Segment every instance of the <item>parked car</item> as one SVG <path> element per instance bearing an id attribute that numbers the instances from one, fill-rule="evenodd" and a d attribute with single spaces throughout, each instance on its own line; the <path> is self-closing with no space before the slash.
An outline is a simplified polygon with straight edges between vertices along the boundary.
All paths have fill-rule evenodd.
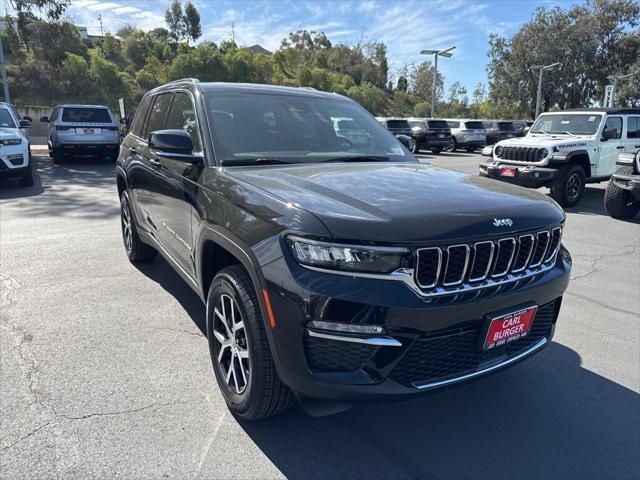
<path id="1" fill-rule="evenodd" d="M 413 117 L 407 119 L 412 131 L 412 136 L 416 144 L 415 153 L 422 149 L 425 150 L 430 150 L 434 153 L 439 153 L 450 144 L 451 131 L 446 121 L 440 119 L 418 118 Z"/>
<path id="2" fill-rule="evenodd" d="M 571 258 L 561 244 L 565 213 L 547 196 L 483 178 L 421 164 L 359 104 L 341 95 L 299 88 L 261 85 L 204 83 L 188 78 L 156 88 L 143 97 L 121 149 L 116 168 L 124 248 L 131 262 L 151 261 L 159 252 L 206 304 L 207 335 L 215 377 L 230 410 L 242 418 L 255 419 L 281 412 L 297 399 L 307 410 L 327 401 L 333 411 L 357 401 L 407 398 L 493 373 L 540 351 L 552 338 L 563 295 L 570 277 Z M 334 118 L 349 118 L 372 139 L 370 145 L 357 147 L 336 134 Z"/>
<path id="3" fill-rule="evenodd" d="M 522 120 L 515 120 L 511 122 L 513 125 L 515 133 L 515 137 L 523 137 L 526 135 L 528 126 L 527 127 L 527 122 Z"/>
<path id="4" fill-rule="evenodd" d="M 465 149 L 468 153 L 484 147 L 487 143 L 486 131 L 482 121 L 465 119 L 445 119 L 451 130 L 451 142 L 447 149 L 453 152 L 460 148 Z"/>
<path id="5" fill-rule="evenodd" d="M 333 121 L 333 126 L 335 131 L 338 136 L 346 139 L 355 146 L 367 146 L 371 141 L 371 139 L 365 130 L 359 127 L 353 119 L 349 118 L 335 118 Z"/>
<path id="6" fill-rule="evenodd" d="M 106 157 L 114 160 L 118 157 L 119 142 L 120 138 L 117 125 L 111 112 L 108 107 L 96 105 L 76 105 L 67 104 L 54 107 L 49 117 L 41 117 L 40 121 L 48 124 L 47 129 L 48 144 L 50 157 L 57 163 L 68 158 L 79 156 L 91 156 Z"/>
<path id="7" fill-rule="evenodd" d="M 486 133 L 487 145 L 491 145 L 503 140 L 515 137 L 516 133 L 513 122 L 507 121 L 496 121 L 490 120 L 488 121 L 483 121 Z"/>
<path id="8" fill-rule="evenodd" d="M 616 169 L 616 159 L 621 150 L 635 152 L 640 146 L 640 109 L 599 109 L 568 110 L 541 114 L 526 136 L 498 142 L 494 147 L 484 149 L 483 154 L 492 157 L 489 161 L 480 165 L 480 175 L 532 188 L 549 187 L 553 198 L 564 207 L 574 207 L 582 197 L 586 183 L 595 183 L 609 180 Z"/>
<path id="9" fill-rule="evenodd" d="M 633 218 L 640 210 L 640 145 L 636 145 L 638 149 L 635 153 L 631 152 L 624 152 L 620 153 L 616 162 L 619 167 L 610 180 L 605 193 L 605 208 L 611 217 L 625 219 Z M 636 131 L 640 132 L 640 116 L 632 120 L 636 123 Z"/>
<path id="10" fill-rule="evenodd" d="M 376 117 L 376 120 L 400 140 L 402 144 L 406 146 L 411 152 L 416 153 L 417 145 L 415 141 L 411 127 L 406 119 L 394 118 Z M 403 136 L 412 139 L 408 147 L 406 143 L 406 139 L 402 138 Z"/>
<path id="11" fill-rule="evenodd" d="M 30 149 L 30 142 L 24 130 L 29 127 L 31 122 L 24 118 L 20 120 L 14 108 L 8 103 L 0 102 L 0 178 L 18 178 L 21 186 L 32 186 L 34 182 L 32 160 Z"/>

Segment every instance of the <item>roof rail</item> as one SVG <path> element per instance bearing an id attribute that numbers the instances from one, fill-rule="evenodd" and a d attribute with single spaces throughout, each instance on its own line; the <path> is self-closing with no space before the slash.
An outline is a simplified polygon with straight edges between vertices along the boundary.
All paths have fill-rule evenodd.
<path id="1" fill-rule="evenodd" d="M 200 80 L 196 78 L 181 78 L 183 79 L 179 79 L 166 83 L 169 84 L 182 83 L 186 82 L 193 83 L 200 83 Z"/>

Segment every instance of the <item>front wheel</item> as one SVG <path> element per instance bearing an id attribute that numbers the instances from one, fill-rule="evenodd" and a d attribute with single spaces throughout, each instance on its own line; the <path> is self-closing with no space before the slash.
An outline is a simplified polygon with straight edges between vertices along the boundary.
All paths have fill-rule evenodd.
<path id="1" fill-rule="evenodd" d="M 455 153 L 458 147 L 457 144 L 455 137 L 452 137 L 451 142 L 447 147 L 445 150 L 449 152 Z"/>
<path id="2" fill-rule="evenodd" d="M 19 185 L 25 187 L 30 187 L 34 185 L 33 173 L 31 164 L 30 164 L 26 173 L 21 177 L 19 181 Z"/>
<path id="3" fill-rule="evenodd" d="M 605 194 L 604 206 L 608 214 L 613 218 L 626 219 L 633 218 L 640 210 L 640 200 L 636 199 L 629 191 L 620 188 L 613 183 L 612 179 L 608 185 Z M 634 174 L 634 167 L 622 167 L 617 172 L 624 174 Z"/>
<path id="4" fill-rule="evenodd" d="M 280 412 L 292 405 L 294 398 L 291 392 L 278 377 L 269 347 L 263 320 L 253 285 L 247 272 L 239 264 L 222 269 L 212 281 L 207 298 L 207 335 L 214 372 L 220 389 L 230 410 L 235 414 L 245 419 L 254 420 L 270 416 Z"/>
<path id="5" fill-rule="evenodd" d="M 586 176 L 582 167 L 578 165 L 570 165 L 561 172 L 559 177 L 551 186 L 551 196 L 557 203 L 563 207 L 573 207 L 579 202 L 583 195 L 586 181 Z"/>

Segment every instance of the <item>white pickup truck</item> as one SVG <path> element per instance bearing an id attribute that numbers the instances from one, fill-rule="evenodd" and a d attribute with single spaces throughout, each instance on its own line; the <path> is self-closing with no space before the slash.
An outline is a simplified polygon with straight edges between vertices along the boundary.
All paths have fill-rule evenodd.
<path id="1" fill-rule="evenodd" d="M 536 188 L 544 186 L 551 188 L 551 196 L 563 207 L 574 207 L 581 199 L 586 183 L 595 183 L 608 180 L 616 170 L 616 160 L 620 152 L 636 152 L 640 147 L 640 109 L 580 109 L 546 113 L 540 115 L 525 137 L 508 139 L 483 149 L 482 154 L 492 159 L 480 165 L 480 175 L 527 187 Z"/>

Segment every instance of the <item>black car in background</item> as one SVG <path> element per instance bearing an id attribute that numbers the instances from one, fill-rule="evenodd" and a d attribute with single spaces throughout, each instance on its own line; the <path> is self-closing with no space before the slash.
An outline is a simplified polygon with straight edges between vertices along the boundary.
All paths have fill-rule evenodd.
<path id="1" fill-rule="evenodd" d="M 406 146 L 411 152 L 416 153 L 417 146 L 413 135 L 411 127 L 406 119 L 394 118 L 376 117 L 376 120 L 400 140 L 402 144 Z M 407 143 L 407 137 L 411 140 Z"/>
<path id="2" fill-rule="evenodd" d="M 421 164 L 360 105 L 341 95 L 299 88 L 243 84 L 207 83 L 185 78 L 154 89 L 143 97 L 121 148 L 116 170 L 125 252 L 132 262 L 152 261 L 159 252 L 205 303 L 207 334 L 214 374 L 230 411 L 243 418 L 256 419 L 280 412 L 297 400 L 308 410 L 328 401 L 334 411 L 357 401 L 406 398 L 487 375 L 513 364 L 543 349 L 551 340 L 570 275 L 571 259 L 561 243 L 565 212 L 543 194 L 493 180 Z M 351 120 L 350 130 L 361 130 L 371 141 L 357 145 L 337 133 L 338 120 Z M 517 375 L 532 373 L 524 368 Z"/>
<path id="3" fill-rule="evenodd" d="M 516 131 L 513 122 L 509 121 L 499 121 L 490 120 L 482 122 L 486 130 L 487 141 L 487 145 L 491 145 L 503 140 L 516 137 Z"/>
<path id="4" fill-rule="evenodd" d="M 515 120 L 511 122 L 513 124 L 515 133 L 515 137 L 523 137 L 526 135 L 528 127 L 527 122 L 522 120 Z"/>
<path id="5" fill-rule="evenodd" d="M 447 147 L 451 140 L 451 130 L 447 122 L 441 119 L 415 118 L 408 118 L 407 120 L 412 130 L 412 136 L 416 144 L 415 153 L 422 149 L 430 150 L 434 153 L 439 153 Z"/>

